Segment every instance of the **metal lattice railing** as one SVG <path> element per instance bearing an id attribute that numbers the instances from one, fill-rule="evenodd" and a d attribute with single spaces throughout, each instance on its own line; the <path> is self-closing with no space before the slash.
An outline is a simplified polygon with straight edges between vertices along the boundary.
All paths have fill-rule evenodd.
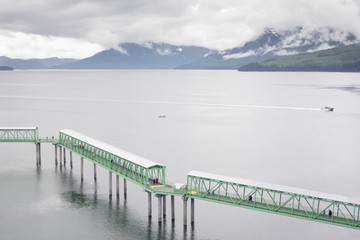
<path id="1" fill-rule="evenodd" d="M 320 222 L 352 228 L 356 229 L 360 229 L 360 204 L 357 204 L 322 198 L 314 196 L 308 196 L 301 194 L 286 192 L 282 192 L 277 190 L 260 187 L 244 185 L 230 182 L 188 175 L 187 180 L 187 189 L 186 196 L 192 198 L 200 199 L 220 203 L 247 208 L 267 212 Z"/>
<path id="2" fill-rule="evenodd" d="M 71 136 L 64 133 L 60 132 L 58 144 L 80 155 L 113 172 L 135 183 L 144 187 L 152 183 L 154 179 L 157 179 L 157 184 L 165 184 L 165 167 L 158 166 L 156 167 L 146 168 L 114 154 L 104 150 L 97 146 L 94 146 L 84 141 Z"/>
<path id="3" fill-rule="evenodd" d="M 11 128 L 12 127 L 8 127 L 6 128 L 0 128 L 0 142 L 33 142 L 35 143 L 39 141 L 38 132 L 38 128 L 36 127 L 22 128 L 17 127 Z"/>

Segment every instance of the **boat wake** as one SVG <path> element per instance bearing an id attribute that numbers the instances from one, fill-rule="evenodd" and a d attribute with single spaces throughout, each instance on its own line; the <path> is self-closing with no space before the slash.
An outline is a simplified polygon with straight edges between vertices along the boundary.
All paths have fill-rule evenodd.
<path id="1" fill-rule="evenodd" d="M 230 104 L 210 103 L 185 102 L 167 101 L 154 101 L 134 100 L 112 99 L 105 99 L 83 98 L 67 98 L 51 97 L 29 96 L 16 96 L 0 95 L 0 98 L 19 99 L 42 100 L 65 101 L 74 101 L 95 102 L 99 102 L 120 103 L 124 103 L 147 104 L 157 104 L 176 105 L 201 106 L 216 107 L 249 108 L 275 109 L 292 110 L 315 111 L 321 111 L 323 108 L 311 108 L 299 107 L 279 106 L 257 105 Z"/>

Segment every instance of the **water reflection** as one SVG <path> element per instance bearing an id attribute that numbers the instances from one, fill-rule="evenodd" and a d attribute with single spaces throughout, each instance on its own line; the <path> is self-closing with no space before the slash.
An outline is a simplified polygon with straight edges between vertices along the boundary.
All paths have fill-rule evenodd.
<path id="1" fill-rule="evenodd" d="M 347 85 L 343 86 L 329 87 L 326 89 L 330 89 L 341 90 L 346 91 L 358 94 L 360 94 L 360 86 L 354 85 Z"/>
<path id="2" fill-rule="evenodd" d="M 99 194 L 98 189 L 98 185 L 95 181 L 87 185 L 87 181 L 82 181 L 76 177 L 74 177 L 71 170 L 65 168 L 61 169 L 56 168 L 54 173 L 58 174 L 58 182 L 63 190 L 63 191 L 60 195 L 62 201 L 68 203 L 70 207 L 76 209 L 87 208 L 91 209 L 91 213 L 92 221 L 95 221 L 102 225 L 105 225 L 111 236 L 120 237 L 124 239 L 179 239 L 180 236 L 176 236 L 176 225 L 174 221 L 171 221 L 171 224 L 167 224 L 166 217 L 162 223 L 157 223 L 157 218 L 148 218 L 144 215 L 139 217 L 136 210 L 129 208 L 128 204 L 126 200 L 122 201 L 118 198 L 114 199 L 109 197 L 108 194 Z M 181 227 L 180 232 L 183 228 L 183 239 L 194 239 L 194 226 L 186 228 Z"/>
<path id="3" fill-rule="evenodd" d="M 76 208 L 87 207 L 91 206 L 93 204 L 91 199 L 90 199 L 85 195 L 74 191 L 71 191 L 61 194 L 62 199 L 68 202 L 73 206 Z"/>

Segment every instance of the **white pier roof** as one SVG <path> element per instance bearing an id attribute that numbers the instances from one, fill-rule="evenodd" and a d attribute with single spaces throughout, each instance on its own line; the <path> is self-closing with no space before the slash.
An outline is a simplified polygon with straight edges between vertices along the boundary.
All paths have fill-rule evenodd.
<path id="1" fill-rule="evenodd" d="M 266 189 L 273 190 L 281 192 L 290 193 L 299 195 L 312 197 L 320 199 L 331 200 L 358 205 L 360 205 L 360 200 L 355 198 L 351 198 L 338 195 L 325 193 L 314 191 L 297 188 L 280 185 L 278 185 L 250 180 L 244 179 L 225 176 L 214 174 L 197 171 L 192 171 L 187 174 L 191 176 L 197 177 L 232 183 L 253 187 L 263 188 Z"/>
<path id="2" fill-rule="evenodd" d="M 164 167 L 164 166 L 160 164 L 144 158 L 128 152 L 126 151 L 100 141 L 92 138 L 85 135 L 72 130 L 66 129 L 59 131 L 65 134 L 70 136 L 87 143 L 93 146 L 108 152 L 122 158 L 132 162 L 145 168 L 149 168 L 158 166 L 160 167 Z"/>

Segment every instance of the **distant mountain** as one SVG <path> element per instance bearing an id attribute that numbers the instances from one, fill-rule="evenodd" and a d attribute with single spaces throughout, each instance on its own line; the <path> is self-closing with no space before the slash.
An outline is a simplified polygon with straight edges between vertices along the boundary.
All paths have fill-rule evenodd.
<path id="1" fill-rule="evenodd" d="M 52 67 L 57 65 L 62 64 L 68 63 L 76 61 L 75 59 L 65 58 L 56 58 L 36 59 L 30 59 L 26 60 L 20 59 L 14 59 L 6 57 L 0 57 L 0 65 L 3 65 L 10 66 L 15 69 L 44 69 Z"/>
<path id="2" fill-rule="evenodd" d="M 14 69 L 12 67 L 6 66 L 0 66 L 0 71 L 11 71 Z"/>
<path id="3" fill-rule="evenodd" d="M 211 54 L 202 59 L 189 64 L 188 63 L 177 67 L 181 69 L 236 69 L 240 66 L 253 62 L 260 62 L 276 58 L 280 58 L 284 56 L 307 52 L 310 52 L 358 43 L 359 41 L 353 34 L 345 32 L 333 30 L 329 28 L 321 28 L 309 31 L 310 30 L 299 27 L 292 30 L 277 32 L 271 29 L 266 29 L 263 34 L 253 41 L 247 42 L 243 46 Z"/>
<path id="4" fill-rule="evenodd" d="M 242 66 L 237 70 L 242 71 L 316 71 L 339 72 L 360 72 L 360 44 L 353 44 L 355 45 L 344 46 L 332 49 L 326 50 L 317 51 L 312 53 L 304 53 L 271 60 L 265 61 L 261 63 L 252 63 Z"/>
<path id="5" fill-rule="evenodd" d="M 54 68 L 75 69 L 172 69 L 179 65 L 188 64 L 202 58 L 211 51 L 210 49 L 192 46 L 178 46 L 162 43 L 149 43 L 145 45 L 142 45 L 134 43 L 124 43 L 119 46 L 119 50 L 111 49 L 100 52 L 90 57 L 74 62 L 57 66 Z"/>
<path id="6" fill-rule="evenodd" d="M 23 59 L 13 59 L 5 57 L 0 57 L 0 65 L 9 66 L 15 69 L 127 69 L 171 69 L 175 68 L 180 69 L 236 69 L 247 64 L 255 62 L 263 62 L 272 59 L 282 58 L 286 56 L 302 53 L 309 53 L 317 51 L 355 44 L 360 42 L 354 34 L 324 27 L 313 29 L 299 27 L 295 29 L 277 32 L 271 29 L 266 29 L 263 34 L 254 40 L 247 42 L 241 46 L 219 52 L 207 48 L 194 46 L 177 46 L 164 43 L 154 43 L 148 42 L 147 44 L 125 43 L 121 44 L 115 49 L 109 49 L 98 53 L 90 57 L 80 60 L 54 58 L 21 60 Z"/>

